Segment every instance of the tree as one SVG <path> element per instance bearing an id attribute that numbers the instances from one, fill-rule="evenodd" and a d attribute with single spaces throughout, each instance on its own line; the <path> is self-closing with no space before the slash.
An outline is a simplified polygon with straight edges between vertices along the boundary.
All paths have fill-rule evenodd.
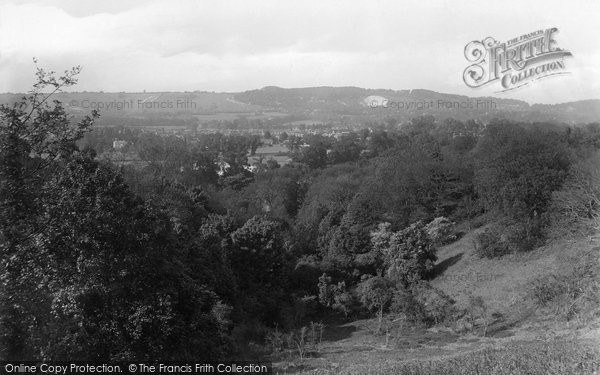
<path id="1" fill-rule="evenodd" d="M 280 164 L 274 159 L 271 158 L 266 161 L 266 166 L 268 170 L 272 170 L 275 169 L 280 168 Z"/>
<path id="2" fill-rule="evenodd" d="M 327 149 L 320 145 L 316 145 L 310 146 L 302 147 L 293 155 L 293 160 L 301 163 L 305 164 L 312 169 L 322 168 L 326 166 L 327 160 Z"/>
<path id="3" fill-rule="evenodd" d="M 290 221 L 294 218 L 298 210 L 298 206 L 304 193 L 304 185 L 301 179 L 301 173 L 298 169 L 286 168 L 277 168 L 259 172 L 255 176 L 255 181 L 245 189 L 244 194 L 256 206 L 258 213 L 268 212 L 271 216 Z"/>
<path id="4" fill-rule="evenodd" d="M 390 138 L 387 132 L 383 131 L 374 131 L 371 135 L 369 140 L 368 147 L 372 156 L 379 156 L 389 149 L 393 147 L 395 143 L 394 139 Z"/>
<path id="5" fill-rule="evenodd" d="M 387 223 L 380 223 L 376 229 L 370 233 L 371 245 L 371 251 L 361 254 L 357 258 L 357 263 L 364 268 L 369 268 L 374 270 L 376 276 L 383 276 L 386 270 L 386 259 L 388 255 L 388 250 L 393 233 L 390 229 L 392 224 L 385 222 Z"/>
<path id="6" fill-rule="evenodd" d="M 319 277 L 318 287 L 319 293 L 319 302 L 326 307 L 331 307 L 332 309 L 343 313 L 346 318 L 350 312 L 353 300 L 351 294 L 346 289 L 346 283 L 342 281 L 335 284 L 332 283 L 332 278 L 325 273 Z"/>
<path id="7" fill-rule="evenodd" d="M 48 175 L 61 164 L 69 160 L 77 149 L 76 143 L 98 115 L 95 111 L 74 126 L 70 125 L 69 117 L 61 104 L 55 101 L 53 107 L 48 104 L 51 95 L 75 84 L 82 68 L 76 67 L 56 79 L 54 72 L 48 72 L 38 67 L 36 74 L 37 81 L 30 93 L 12 106 L 0 105 L 0 277 L 3 281 L 0 285 L 0 305 L 2 309 L 0 319 L 0 358 L 31 358 L 40 353 L 32 345 L 31 335 L 36 329 L 35 315 L 47 313 L 41 309 L 40 302 L 46 300 L 48 295 L 35 286 L 36 276 L 46 260 L 44 254 L 31 250 L 44 223 L 38 215 L 42 207 L 40 199 Z M 44 93 L 45 89 L 50 89 L 50 93 Z"/>
<path id="8" fill-rule="evenodd" d="M 499 209 L 508 216 L 519 221 L 537 218 L 547 209 L 552 193 L 560 187 L 566 176 L 566 172 L 570 163 L 568 155 L 557 134 L 549 133 L 531 132 L 515 124 L 504 122 L 495 122 L 489 124 L 475 151 L 476 155 L 475 184 L 478 194 L 482 197 L 489 207 Z"/>
<path id="9" fill-rule="evenodd" d="M 221 179 L 220 183 L 223 188 L 229 188 L 235 190 L 241 190 L 250 184 L 255 179 L 251 172 L 244 170 L 237 174 L 231 174 Z"/>
<path id="10" fill-rule="evenodd" d="M 189 180 L 188 184 L 193 186 L 200 185 L 215 184 L 218 178 L 216 161 L 217 157 L 216 153 L 214 152 L 203 150 L 198 147 L 196 147 L 191 150 L 189 163 L 186 167 L 186 171 L 190 174 Z"/>
<path id="11" fill-rule="evenodd" d="M 189 282 L 191 271 L 183 262 L 185 254 L 180 253 L 180 244 L 175 240 L 171 218 L 133 195 L 121 177 L 110 167 L 86 158 L 76 158 L 46 187 L 51 194 L 42 213 L 48 222 L 40 236 L 43 244 L 37 248 L 44 254 L 48 254 L 46 275 L 48 292 L 54 297 L 49 308 L 54 318 L 49 321 L 47 358 L 103 359 L 185 359 L 201 355 L 208 359 L 221 357 L 224 344 L 216 317 L 212 315 L 212 309 L 218 298 L 205 284 Z"/>
<path id="12" fill-rule="evenodd" d="M 220 150 L 224 160 L 230 167 L 227 172 L 228 175 L 233 175 L 245 172 L 243 167 L 247 165 L 247 157 L 249 150 L 252 155 L 258 146 L 258 140 L 254 137 L 250 138 L 236 135 L 231 135 L 221 140 Z"/>
<path id="13" fill-rule="evenodd" d="M 425 229 L 429 237 L 434 244 L 443 244 L 450 238 L 454 225 L 454 223 L 445 217 L 437 217 L 425 226 Z"/>
<path id="14" fill-rule="evenodd" d="M 394 288 L 392 282 L 385 278 L 380 276 L 374 276 L 363 281 L 358 285 L 357 292 L 362 303 L 367 309 L 377 311 L 378 317 L 378 324 L 377 333 L 381 331 L 384 310 L 391 301 L 393 296 Z"/>
<path id="15" fill-rule="evenodd" d="M 182 360 L 192 358 L 218 359 L 226 349 L 224 334 L 213 310 L 218 297 L 198 280 L 194 283 L 169 216 L 133 194 L 113 166 L 94 160 L 94 153 L 82 153 L 75 144 L 91 124 L 96 113 L 74 126 L 60 103 L 54 101 L 54 108 L 46 105 L 48 97 L 39 93 L 46 87 L 53 87 L 55 92 L 76 82 L 77 69 L 65 73 L 65 77 L 55 78 L 39 68 L 34 93 L 12 107 L 0 106 L 0 206 L 0 341 L 0 358 L 7 360 L 81 360 L 92 361 L 161 359 L 166 360 Z"/>
<path id="16" fill-rule="evenodd" d="M 294 153 L 299 151 L 301 146 L 303 142 L 302 138 L 295 135 L 290 136 L 288 137 L 287 133 L 283 132 L 281 136 L 283 137 L 282 140 L 287 141 L 289 150 Z"/>
<path id="17" fill-rule="evenodd" d="M 369 252 L 370 248 L 370 233 L 374 219 L 373 214 L 373 209 L 370 205 L 370 201 L 358 193 L 352 201 L 347 204 L 345 212 L 341 216 L 339 220 L 339 225 L 335 225 L 330 228 L 322 239 L 321 253 L 325 262 L 339 271 L 350 273 L 355 267 L 359 265 L 358 261 L 362 254 Z"/>
<path id="18" fill-rule="evenodd" d="M 431 270 L 436 259 L 437 261 L 436 250 L 422 222 L 418 222 L 406 228 L 391 235 L 389 241 L 389 246 L 385 249 L 386 253 L 387 277 L 391 280 L 398 282 L 405 287 L 418 281 L 423 279 Z"/>
<path id="19" fill-rule="evenodd" d="M 591 221 L 592 225 L 595 229 L 600 229 L 600 153 L 596 153 L 591 156 L 574 164 L 571 169 L 563 187 L 559 190 L 553 193 L 553 208 L 560 218 L 568 218 L 576 223 Z"/>
<path id="20" fill-rule="evenodd" d="M 353 133 L 352 134 L 344 135 L 336 142 L 333 145 L 331 151 L 328 156 L 328 158 L 332 164 L 342 163 L 349 162 L 357 161 L 359 159 L 362 149 L 357 135 Z"/>
<path id="21" fill-rule="evenodd" d="M 327 149 L 331 144 L 330 140 L 323 136 L 315 135 L 306 138 L 305 140 L 308 145 L 306 146 L 297 146 L 296 150 L 293 155 L 293 160 L 307 165 L 313 169 L 322 168 L 326 166 L 327 162 Z M 295 148 L 291 147 L 293 151 Z"/>
<path id="22" fill-rule="evenodd" d="M 509 220 L 506 230 L 508 234 L 510 247 L 520 251 L 533 249 L 543 237 L 543 218 L 551 201 L 552 193 L 560 188 L 567 175 L 571 160 L 559 133 L 530 130 L 509 122 L 493 122 L 488 125 L 475 150 L 476 163 L 475 168 L 475 188 L 488 210 L 496 210 L 504 214 Z"/>
<path id="23" fill-rule="evenodd" d="M 284 294 L 288 276 L 292 272 L 288 267 L 281 231 L 281 223 L 265 216 L 257 215 L 248 220 L 242 227 L 231 233 L 231 243 L 228 247 L 229 258 L 237 282 L 239 307 L 251 317 L 271 323 L 276 321 L 281 302 L 285 299 Z"/>

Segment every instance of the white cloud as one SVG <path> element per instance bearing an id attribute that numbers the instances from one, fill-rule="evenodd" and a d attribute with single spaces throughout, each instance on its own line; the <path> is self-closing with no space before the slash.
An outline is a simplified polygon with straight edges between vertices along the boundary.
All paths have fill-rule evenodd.
<path id="1" fill-rule="evenodd" d="M 254 1 L 231 0 L 221 1 L 168 1 L 110 0 L 106 2 L 85 2 L 64 0 L 4 1 L 0 6 L 0 91 L 23 91 L 29 87 L 33 78 L 32 56 L 38 57 L 42 65 L 59 71 L 78 63 L 84 67 L 78 90 L 132 91 L 145 89 L 158 91 L 195 90 L 236 91 L 271 85 L 290 87 L 324 85 L 403 89 L 420 88 L 471 95 L 488 95 L 498 90 L 489 88 L 473 91 L 462 83 L 462 72 L 467 65 L 462 53 L 465 44 L 471 40 L 492 36 L 502 41 L 537 29 L 555 26 L 560 29 L 559 44 L 573 52 L 575 57 L 566 63 L 573 75 L 543 80 L 529 88 L 501 95 L 536 102 L 556 102 L 600 97 L 599 45 L 595 36 L 600 34 L 600 2 L 591 0 L 574 3 L 542 0 L 525 3 L 516 0 L 472 3 L 466 0 L 421 2 L 416 0 L 403 2 L 383 1 L 304 1 L 292 2 L 272 0 Z"/>

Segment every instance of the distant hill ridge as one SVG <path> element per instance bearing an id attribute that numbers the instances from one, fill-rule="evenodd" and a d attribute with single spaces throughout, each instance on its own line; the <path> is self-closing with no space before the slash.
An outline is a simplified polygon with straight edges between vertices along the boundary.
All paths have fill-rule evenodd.
<path id="1" fill-rule="evenodd" d="M 528 122 L 545 121 L 573 123 L 600 122 L 600 98 L 557 104 L 531 104 L 520 100 L 491 97 L 475 97 L 437 92 L 424 89 L 402 90 L 378 89 L 367 89 L 356 87 L 331 87 L 281 88 L 272 85 L 258 89 L 235 93 L 219 93 L 202 91 L 186 92 L 147 92 L 128 93 L 76 92 L 56 94 L 55 99 L 60 100 L 73 112 L 87 112 L 94 106 L 102 105 L 101 112 L 121 111 L 130 112 L 146 112 L 151 109 L 154 114 L 180 112 L 193 114 L 236 113 L 242 116 L 259 112 L 275 112 L 307 119 L 334 121 L 342 116 L 351 116 L 357 121 L 380 120 L 391 117 L 401 120 L 421 115 L 432 115 L 440 119 L 451 117 L 458 119 L 490 119 L 496 117 Z M 19 99 L 23 94 L 0 94 L 0 103 L 10 103 Z"/>

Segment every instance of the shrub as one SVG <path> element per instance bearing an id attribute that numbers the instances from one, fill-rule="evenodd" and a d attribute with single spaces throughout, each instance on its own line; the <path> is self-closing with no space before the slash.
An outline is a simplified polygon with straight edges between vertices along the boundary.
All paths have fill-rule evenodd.
<path id="1" fill-rule="evenodd" d="M 375 276 L 365 280 L 358 285 L 357 291 L 363 306 L 370 310 L 376 310 L 378 313 L 378 327 L 377 332 L 380 332 L 383 319 L 383 312 L 391 300 L 393 295 L 393 283 L 381 276 Z"/>
<path id="2" fill-rule="evenodd" d="M 402 288 L 395 291 L 392 298 L 392 302 L 390 308 L 390 312 L 403 316 L 408 321 L 412 323 L 421 323 L 426 321 L 426 314 L 423 307 L 415 298 L 410 289 Z"/>
<path id="3" fill-rule="evenodd" d="M 512 252 L 524 252 L 532 250 L 541 244 L 544 238 L 544 234 L 542 228 L 542 222 L 540 218 L 536 218 L 532 219 L 529 219 L 523 222 L 513 222 L 506 224 L 504 231 L 507 245 Z"/>
<path id="4" fill-rule="evenodd" d="M 335 295 L 334 300 L 332 307 L 335 310 L 342 313 L 347 318 L 354 309 L 355 302 L 353 297 L 350 293 L 345 291 L 345 283 L 341 283 L 343 287 L 341 292 Z"/>
<path id="5" fill-rule="evenodd" d="M 479 228 L 483 226 L 488 223 L 487 217 L 483 215 L 481 215 L 472 219 L 471 224 L 472 228 Z"/>
<path id="6" fill-rule="evenodd" d="M 466 311 L 466 316 L 470 324 L 471 328 L 479 326 L 483 329 L 482 335 L 485 337 L 489 323 L 488 309 L 484 302 L 482 297 L 470 295 L 469 298 L 469 303 L 468 307 Z"/>
<path id="7" fill-rule="evenodd" d="M 289 348 L 295 348 L 299 355 L 300 359 L 303 359 L 306 353 L 307 347 L 307 339 L 308 327 L 302 327 L 302 328 L 290 332 L 286 337 L 286 342 Z"/>
<path id="8" fill-rule="evenodd" d="M 354 301 L 351 294 L 346 291 L 346 285 L 344 281 L 338 283 L 337 285 L 332 283 L 332 278 L 325 273 L 319 278 L 318 288 L 319 290 L 319 302 L 323 305 L 331 308 L 342 313 L 343 313 L 346 318 L 352 310 L 352 306 Z"/>
<path id="9" fill-rule="evenodd" d="M 507 243 L 502 240 L 502 233 L 500 228 L 497 225 L 486 228 L 483 232 L 479 233 L 475 236 L 475 251 L 478 256 L 488 258 L 493 258 L 500 257 L 509 253 L 510 252 L 510 248 Z"/>
<path id="10" fill-rule="evenodd" d="M 600 275 L 597 269 L 598 255 L 596 249 L 582 257 L 575 259 L 567 259 L 566 262 L 573 264 L 570 270 L 562 274 L 544 276 L 533 281 L 531 288 L 531 294 L 536 304 L 541 307 L 547 307 L 551 311 L 559 318 L 569 321 L 578 316 L 589 314 L 596 314 L 600 305 Z"/>
<path id="11" fill-rule="evenodd" d="M 424 323 L 428 325 L 437 324 L 453 320 L 459 311 L 455 308 L 455 301 L 443 292 L 433 287 L 427 282 L 422 281 L 407 289 L 402 289 L 395 291 L 392 298 L 391 309 L 393 313 L 404 315 L 408 321 L 415 323 Z"/>
<path id="12" fill-rule="evenodd" d="M 409 285 L 425 278 L 432 268 L 434 263 L 437 259 L 436 250 L 425 229 L 424 225 L 419 221 L 404 229 L 395 233 L 390 237 L 389 246 L 385 251 L 386 255 L 387 273 L 388 278 L 405 286 Z"/>
<path id="13" fill-rule="evenodd" d="M 559 296 L 564 295 L 568 290 L 571 283 L 567 277 L 553 275 L 549 275 L 537 279 L 533 281 L 532 294 L 536 303 L 540 306 L 546 306 L 551 302 L 557 300 Z"/>
<path id="14" fill-rule="evenodd" d="M 428 282 L 421 282 L 412 287 L 412 292 L 416 300 L 422 307 L 426 320 L 427 324 L 438 324 L 443 322 L 452 320 L 456 314 L 455 301 L 443 292 L 433 287 Z"/>
<path id="15" fill-rule="evenodd" d="M 553 193 L 551 210 L 552 218 L 556 225 L 551 228 L 552 230 L 559 229 L 563 231 L 566 229 L 579 231 L 583 229 L 584 232 L 590 229 L 600 229 L 600 153 L 597 153 L 592 156 L 573 165 L 570 171 L 567 179 L 561 189 Z"/>
<path id="16" fill-rule="evenodd" d="M 282 351 L 285 347 L 285 335 L 279 331 L 278 327 L 276 327 L 275 330 L 268 332 L 265 338 L 265 342 L 270 348 L 273 353 L 277 353 Z"/>
<path id="17" fill-rule="evenodd" d="M 318 307 L 318 297 L 313 295 L 306 295 L 302 297 L 294 299 L 293 312 L 294 316 L 293 320 L 295 325 L 298 325 L 306 319 L 312 317 L 317 313 Z"/>
<path id="18" fill-rule="evenodd" d="M 253 341 L 260 342 L 271 329 L 263 323 L 255 320 L 241 323 L 234 325 L 232 330 L 231 335 L 234 341 L 243 342 L 249 342 Z"/>
<path id="19" fill-rule="evenodd" d="M 279 331 L 277 326 L 274 330 L 267 333 L 265 340 L 274 354 L 287 350 L 290 352 L 297 352 L 301 360 L 308 354 L 309 350 L 317 352 L 321 342 L 325 326 L 322 322 L 316 323 L 311 321 L 308 326 L 303 326 L 300 328 L 292 330 L 285 334 Z"/>
<path id="20" fill-rule="evenodd" d="M 510 253 L 523 252 L 529 251 L 535 248 L 541 244 L 544 238 L 543 227 L 541 218 L 534 218 L 521 221 L 505 220 L 495 224 L 487 228 L 482 232 L 476 235 L 475 240 L 475 248 L 476 252 L 480 257 L 491 258 L 495 258 L 503 256 Z"/>
<path id="21" fill-rule="evenodd" d="M 452 235 L 453 228 L 455 223 L 454 223 L 445 217 L 437 217 L 425 226 L 425 230 L 433 243 L 438 244 L 444 244 L 449 242 L 455 239 Z"/>
<path id="22" fill-rule="evenodd" d="M 487 127 L 479 141 L 475 153 L 475 190 L 488 207 L 497 209 L 513 219 L 531 218 L 544 212 L 547 208 L 553 192 L 561 187 L 570 164 L 569 153 L 557 133 L 529 130 L 515 124 L 500 120 L 491 122 Z"/>
<path id="23" fill-rule="evenodd" d="M 316 323 L 311 321 L 309 327 L 308 325 L 309 330 L 308 335 L 308 341 L 311 345 L 314 351 L 318 350 L 318 345 L 320 345 L 322 341 L 323 333 L 326 325 L 321 322 Z"/>

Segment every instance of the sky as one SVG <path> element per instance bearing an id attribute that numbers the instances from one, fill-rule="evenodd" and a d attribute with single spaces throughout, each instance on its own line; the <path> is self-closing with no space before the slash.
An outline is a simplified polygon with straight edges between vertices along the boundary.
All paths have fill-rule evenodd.
<path id="1" fill-rule="evenodd" d="M 33 57 L 37 58 L 40 66 L 61 72 L 72 66 L 81 65 L 83 69 L 74 91 L 136 92 L 145 91 L 202 91 L 235 92 L 270 86 L 290 87 L 351 86 L 400 90 L 423 89 L 473 96 L 491 96 L 520 99 L 532 103 L 554 103 L 600 98 L 600 0 L 488 1 L 451 0 L 362 1 L 210 0 L 203 1 L 121 0 L 86 1 L 76 0 L 0 0 L 0 92 L 24 92 L 30 89 L 34 79 Z M 561 48 L 571 51 L 574 56 L 565 60 L 567 74 L 536 81 L 520 89 L 499 93 L 499 84 L 474 89 L 466 86 L 462 74 L 469 64 L 464 55 L 465 44 L 491 36 L 502 42 L 538 30 L 552 27 L 560 29 L 555 39 Z"/>

